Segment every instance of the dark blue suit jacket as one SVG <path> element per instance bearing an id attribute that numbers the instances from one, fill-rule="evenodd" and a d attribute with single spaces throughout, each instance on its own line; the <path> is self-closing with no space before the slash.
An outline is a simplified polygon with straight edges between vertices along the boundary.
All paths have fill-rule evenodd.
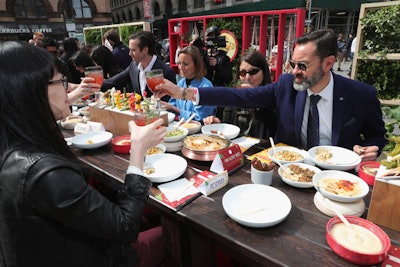
<path id="1" fill-rule="evenodd" d="M 122 72 L 108 79 L 104 80 L 101 90 L 104 92 L 113 87 L 115 87 L 120 90 L 128 84 L 132 86 L 134 92 L 142 95 L 141 92 L 139 82 L 139 70 L 137 64 L 132 60 L 131 64 Z M 176 84 L 176 74 L 174 70 L 161 61 L 157 59 L 154 64 L 152 69 L 163 69 L 164 78 L 165 78 Z M 146 86 L 147 97 L 151 97 L 152 93 Z M 161 98 L 165 101 L 168 101 L 169 97 L 165 98 Z"/>
<path id="2" fill-rule="evenodd" d="M 332 145 L 343 147 L 352 150 L 354 145 L 358 144 L 363 146 L 378 145 L 380 153 L 387 142 L 384 136 L 386 132 L 384 125 L 380 103 L 375 88 L 369 85 L 333 74 L 334 83 L 333 96 L 332 141 Z M 277 129 L 275 141 L 298 147 L 302 147 L 301 140 L 301 131 L 307 91 L 299 92 L 293 88 L 293 76 L 290 74 L 282 74 L 277 82 L 259 87 L 247 89 L 237 89 L 221 87 L 207 88 L 199 88 L 200 101 L 200 105 L 229 106 L 233 107 L 262 108 L 277 109 Z"/>

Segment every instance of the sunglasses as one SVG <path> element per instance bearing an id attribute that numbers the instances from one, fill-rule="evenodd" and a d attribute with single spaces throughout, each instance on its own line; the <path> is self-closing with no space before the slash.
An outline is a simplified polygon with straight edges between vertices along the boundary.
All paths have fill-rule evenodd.
<path id="1" fill-rule="evenodd" d="M 297 62 L 290 60 L 289 63 L 292 69 L 293 67 L 293 70 L 296 66 L 296 64 L 298 68 L 302 71 L 306 71 L 309 66 L 314 63 L 320 60 L 317 60 L 307 64 L 308 63 L 301 62 Z"/>
<path id="2" fill-rule="evenodd" d="M 261 70 L 257 68 L 254 68 L 248 71 L 244 70 L 240 70 L 239 73 L 240 76 L 244 77 L 248 74 L 252 76 L 256 74 Z"/>
<path id="3" fill-rule="evenodd" d="M 65 90 L 68 90 L 68 81 L 67 77 L 63 77 L 62 79 L 57 80 L 49 81 L 49 85 L 62 83 Z"/>

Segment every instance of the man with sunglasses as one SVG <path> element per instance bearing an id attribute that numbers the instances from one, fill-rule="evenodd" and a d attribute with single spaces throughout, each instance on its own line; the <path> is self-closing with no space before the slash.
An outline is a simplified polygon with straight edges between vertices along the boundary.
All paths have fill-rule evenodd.
<path id="1" fill-rule="evenodd" d="M 278 123 L 275 141 L 306 149 L 316 145 L 329 145 L 338 146 L 353 150 L 360 155 L 363 161 L 376 160 L 386 143 L 385 135 L 386 131 L 382 117 L 382 112 L 376 89 L 369 85 L 337 75 L 331 71 L 336 61 L 337 49 L 337 38 L 334 32 L 328 29 L 321 29 L 303 36 L 297 39 L 290 63 L 293 69 L 291 74 L 282 74 L 277 82 L 250 89 L 216 88 L 181 88 L 167 82 L 157 87 L 159 89 L 175 98 L 182 98 L 189 99 L 201 105 L 209 105 L 254 108 L 263 108 L 276 109 Z M 316 95 L 320 100 L 315 105 L 319 122 L 314 144 L 308 140 L 308 124 L 310 101 Z"/>

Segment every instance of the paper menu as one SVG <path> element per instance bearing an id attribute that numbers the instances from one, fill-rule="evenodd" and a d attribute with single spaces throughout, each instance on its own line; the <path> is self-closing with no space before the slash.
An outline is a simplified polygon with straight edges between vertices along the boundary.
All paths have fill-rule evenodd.
<path id="1" fill-rule="evenodd" d="M 248 149 L 254 145 L 259 143 L 260 141 L 260 139 L 252 138 L 254 137 L 241 136 L 241 137 L 231 140 L 231 142 L 239 145 L 241 149 L 242 153 L 246 151 Z"/>

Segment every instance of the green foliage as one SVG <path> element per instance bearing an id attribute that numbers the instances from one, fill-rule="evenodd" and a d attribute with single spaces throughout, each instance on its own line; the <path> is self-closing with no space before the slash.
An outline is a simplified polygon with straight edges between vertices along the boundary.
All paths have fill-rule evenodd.
<path id="1" fill-rule="evenodd" d="M 359 60 L 356 79 L 372 85 L 377 88 L 379 98 L 386 99 L 400 98 L 400 61 L 390 60 L 386 60 L 385 56 L 389 53 L 400 53 L 400 48 L 399 44 L 400 36 L 400 5 L 395 5 L 391 6 L 386 6 L 367 10 L 365 17 L 360 19 L 362 31 L 362 46 L 358 56 L 364 60 Z M 370 60 L 366 57 L 372 54 L 376 55 L 376 60 Z"/>
<path id="2" fill-rule="evenodd" d="M 101 29 L 89 29 L 84 32 L 85 36 L 85 40 L 86 44 L 97 45 L 101 45 L 102 43 L 102 38 Z"/>
<path id="3" fill-rule="evenodd" d="M 129 36 L 137 32 L 142 31 L 143 31 L 143 27 L 140 25 L 128 25 L 124 26 L 120 26 L 119 28 L 119 32 L 122 42 L 126 45 L 128 45 L 129 41 Z"/>
<path id="4" fill-rule="evenodd" d="M 389 99 L 400 98 L 400 61 L 376 60 L 378 61 L 366 60 L 361 60 L 358 65 L 357 80 L 359 80 L 372 85 L 377 88 L 378 92 L 378 97 L 381 99 Z"/>
<path id="5" fill-rule="evenodd" d="M 362 49 L 364 52 L 371 53 L 377 53 L 382 56 L 387 53 L 400 53 L 399 39 L 400 37 L 400 5 L 395 5 L 369 10 L 366 14 L 366 16 L 360 20 L 363 33 L 363 39 L 364 41 Z"/>

